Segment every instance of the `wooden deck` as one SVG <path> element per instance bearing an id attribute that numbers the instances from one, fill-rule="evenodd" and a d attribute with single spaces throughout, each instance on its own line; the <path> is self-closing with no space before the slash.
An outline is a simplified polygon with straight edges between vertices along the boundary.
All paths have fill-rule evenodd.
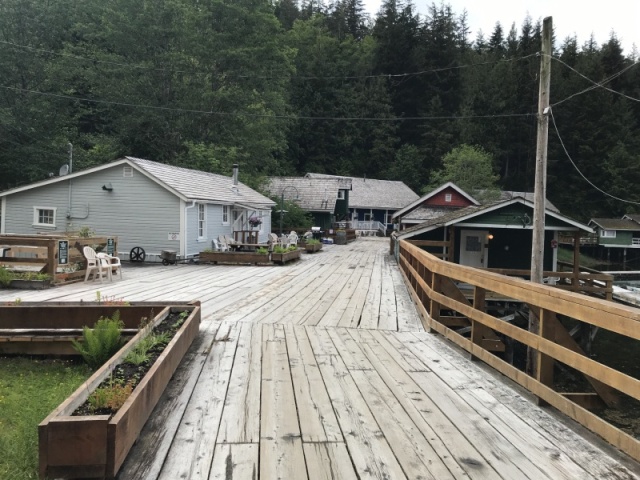
<path id="1" fill-rule="evenodd" d="M 248 267 L 191 265 L 124 267 L 124 280 L 111 283 L 76 284 L 38 292 L 0 290 L 0 301 L 23 300 L 94 301 L 98 289 L 102 298 L 130 300 L 201 300 L 204 309 L 201 331 L 120 472 L 119 479 L 389 479 L 623 479 L 640 478 L 640 466 L 553 411 L 536 407 L 529 395 L 478 363 L 472 362 L 439 336 L 424 332 L 384 239 L 362 238 L 346 246 L 330 246 L 289 266 Z"/>

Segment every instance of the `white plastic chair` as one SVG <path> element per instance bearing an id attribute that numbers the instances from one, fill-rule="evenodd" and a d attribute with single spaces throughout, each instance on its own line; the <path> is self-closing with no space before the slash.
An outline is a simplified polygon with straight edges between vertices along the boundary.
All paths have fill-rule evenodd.
<path id="1" fill-rule="evenodd" d="M 213 247 L 215 251 L 222 252 L 228 251 L 228 249 L 227 245 L 222 243 L 215 239 L 213 239 L 212 242 Z"/>
<path id="2" fill-rule="evenodd" d="M 122 280 L 122 265 L 120 259 L 116 256 L 112 256 L 106 253 L 101 252 L 96 254 L 97 257 L 103 261 L 103 267 L 101 268 L 106 268 L 109 280 L 111 281 L 114 273 L 119 274 Z"/>
<path id="3" fill-rule="evenodd" d="M 288 242 L 289 246 L 297 246 L 297 245 L 299 238 L 296 232 L 292 231 L 289 235 L 288 238 Z"/>
<path id="4" fill-rule="evenodd" d="M 105 275 L 110 279 L 111 277 L 106 267 L 106 261 L 103 259 L 98 257 L 94 249 L 88 246 L 84 246 L 83 251 L 84 255 L 87 260 L 86 272 L 84 281 L 87 282 L 91 274 L 94 280 L 96 279 L 96 275 L 99 275 L 101 283 Z"/>

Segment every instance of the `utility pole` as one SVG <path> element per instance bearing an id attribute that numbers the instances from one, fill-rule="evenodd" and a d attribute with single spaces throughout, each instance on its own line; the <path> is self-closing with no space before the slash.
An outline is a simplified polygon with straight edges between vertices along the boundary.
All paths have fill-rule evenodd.
<path id="1" fill-rule="evenodd" d="M 552 47 L 552 17 L 545 17 L 543 24 L 540 70 L 539 96 L 537 122 L 537 141 L 534 198 L 534 209 L 531 268 L 531 282 L 542 283 L 543 277 L 543 262 L 545 227 L 546 178 L 547 174 L 547 157 L 550 98 L 550 74 Z"/>
<path id="2" fill-rule="evenodd" d="M 534 194 L 534 212 L 532 238 L 532 248 L 530 281 L 536 283 L 543 283 L 545 227 L 546 189 L 548 134 L 550 106 L 550 75 L 552 47 L 552 17 L 546 17 L 543 22 L 540 69 L 539 95 L 537 120 L 538 124 Z M 536 377 L 538 373 L 538 354 L 536 350 L 529 348 L 527 358 L 527 370 L 532 376 Z M 534 311 L 530 310 L 528 330 L 533 333 L 540 333 L 540 320 Z"/>

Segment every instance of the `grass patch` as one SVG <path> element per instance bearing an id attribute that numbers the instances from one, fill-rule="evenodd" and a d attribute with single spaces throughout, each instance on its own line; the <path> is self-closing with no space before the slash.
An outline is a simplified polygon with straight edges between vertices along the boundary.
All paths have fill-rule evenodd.
<path id="1" fill-rule="evenodd" d="M 593 268 L 597 266 L 601 266 L 606 261 L 596 259 L 585 254 L 581 252 L 580 255 L 580 265 L 589 268 Z M 557 254 L 558 254 L 557 259 L 564 262 L 573 263 L 573 251 L 565 248 L 559 247 Z"/>
<path id="2" fill-rule="evenodd" d="M 38 359 L 23 357 L 0 357 L 0 480 L 22 480 L 38 478 L 38 440 L 37 425 L 92 374 L 85 364 L 68 360 Z"/>

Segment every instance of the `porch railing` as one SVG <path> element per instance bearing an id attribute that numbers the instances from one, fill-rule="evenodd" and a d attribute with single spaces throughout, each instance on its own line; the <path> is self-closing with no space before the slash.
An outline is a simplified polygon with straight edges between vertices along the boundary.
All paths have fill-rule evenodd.
<path id="1" fill-rule="evenodd" d="M 598 402 L 615 406 L 618 401 L 618 391 L 640 401 L 640 381 L 614 368 L 605 365 L 585 355 L 559 320 L 561 316 L 618 334 L 627 342 L 640 340 L 640 310 L 601 299 L 487 271 L 459 265 L 439 259 L 407 241 L 401 241 L 399 245 L 399 263 L 405 281 L 421 315 L 423 324 L 427 330 L 440 333 L 469 352 L 473 358 L 481 360 L 529 390 L 543 403 L 548 403 L 591 430 L 636 459 L 640 461 L 640 442 L 591 412 L 587 408 Z M 529 331 L 487 312 L 487 300 L 498 297 L 526 304 L 539 323 L 538 331 Z M 500 351 L 495 345 L 507 337 L 524 345 L 535 352 L 534 373 L 530 375 L 503 360 L 491 352 Z M 554 364 L 556 360 L 582 373 L 597 393 L 559 393 L 554 388 Z M 463 320 L 471 327 L 462 329 L 470 333 L 468 338 L 454 328 L 463 326 Z M 469 288 L 466 295 L 460 288 L 461 284 Z"/>

